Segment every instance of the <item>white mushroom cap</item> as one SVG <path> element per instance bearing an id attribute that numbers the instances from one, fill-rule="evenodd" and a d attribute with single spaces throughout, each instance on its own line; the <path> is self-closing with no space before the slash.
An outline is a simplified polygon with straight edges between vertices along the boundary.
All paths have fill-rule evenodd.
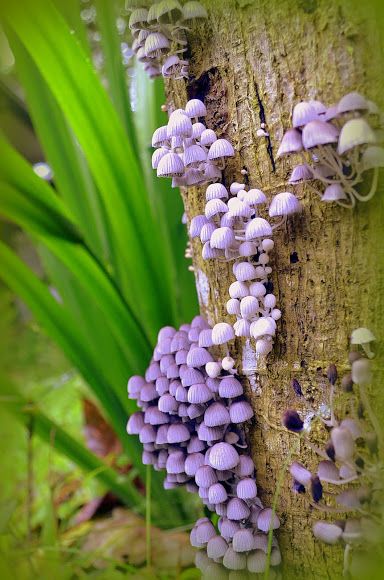
<path id="1" fill-rule="evenodd" d="M 338 152 L 340 155 L 359 145 L 372 144 L 376 143 L 376 137 L 374 132 L 366 121 L 361 118 L 349 120 L 343 127 L 340 133 L 338 144 Z"/>
<path id="2" fill-rule="evenodd" d="M 376 340 L 376 338 L 372 332 L 367 328 L 363 327 L 361 327 L 356 329 L 352 331 L 350 342 L 351 340 L 351 344 L 356 345 L 360 345 L 367 344 L 371 342 Z"/>

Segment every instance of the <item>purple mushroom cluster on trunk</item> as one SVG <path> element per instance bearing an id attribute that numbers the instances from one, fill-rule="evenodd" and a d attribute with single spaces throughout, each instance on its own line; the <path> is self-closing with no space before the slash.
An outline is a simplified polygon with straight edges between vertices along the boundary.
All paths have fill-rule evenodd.
<path id="1" fill-rule="evenodd" d="M 288 182 L 293 185 L 307 182 L 308 187 L 321 196 L 323 202 L 335 202 L 344 207 L 353 208 L 357 201 L 369 201 L 376 192 L 380 167 L 384 167 L 384 148 L 379 145 L 383 138 L 384 119 L 375 103 L 366 99 L 357 92 L 351 92 L 341 98 L 337 105 L 328 108 L 316 100 L 299 102 L 294 108 L 292 118 L 292 127 L 285 132 L 276 156 L 295 155 L 300 158 L 301 163 L 293 168 Z M 310 184 L 311 181 L 318 181 L 320 189 Z M 370 181 L 369 188 L 364 187 L 368 177 Z"/>
<path id="2" fill-rule="evenodd" d="M 163 0 L 153 4 L 150 8 L 140 7 L 133 9 L 129 19 L 129 27 L 133 37 L 132 49 L 139 61 L 143 63 L 145 70 L 151 79 L 160 75 L 166 78 L 179 79 L 188 77 L 188 62 L 183 56 L 187 49 L 186 32 L 194 22 L 205 20 L 208 15 L 203 5 L 196 1 L 188 1 L 183 6 L 176 0 Z"/>
<path id="3" fill-rule="evenodd" d="M 141 410 L 133 414 L 128 420 L 127 431 L 130 435 L 138 435 L 143 446 L 143 464 L 154 466 L 155 470 L 166 469 L 165 489 L 170 489 L 184 485 L 189 492 L 198 494 L 208 509 L 220 516 L 217 529 L 208 518 L 198 519 L 191 533 L 191 544 L 202 551 L 198 555 L 198 565 L 206 570 L 222 564 L 228 570 L 263 571 L 266 565 L 269 530 L 279 527 L 279 520 L 270 508 L 265 509 L 258 496 L 253 459 L 249 455 L 243 426 L 253 417 L 252 408 L 245 399 L 242 385 L 233 368 L 234 361 L 227 356 L 221 361 L 214 358 L 209 349 L 214 346 L 213 330 L 201 316 L 196 316 L 191 323 L 182 325 L 179 329 L 164 327 L 159 333 L 152 359 L 144 377 L 134 376 L 128 381 L 128 396 L 136 401 Z M 271 557 L 271 565 L 279 565 L 281 558 L 279 548 L 274 538 Z M 207 373 L 213 366 L 217 372 Z"/>

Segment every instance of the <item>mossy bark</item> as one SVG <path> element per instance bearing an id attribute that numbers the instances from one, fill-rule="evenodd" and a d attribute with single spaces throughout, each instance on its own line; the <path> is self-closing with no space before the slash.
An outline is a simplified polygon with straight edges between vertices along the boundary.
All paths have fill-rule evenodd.
<path id="1" fill-rule="evenodd" d="M 373 5 L 359 12 L 353 4 L 330 0 L 226 1 L 205 1 L 209 11 L 209 22 L 196 25 L 189 34 L 190 81 L 167 82 L 167 97 L 170 110 L 184 106 L 187 98 L 202 97 L 208 109 L 207 126 L 231 140 L 236 149 L 236 157 L 227 163 L 224 184 L 242 180 L 241 169 L 247 168 L 250 186 L 261 188 L 270 196 L 287 188 L 287 178 L 292 165 L 291 159 L 275 159 L 282 133 L 290 126 L 292 106 L 302 99 L 317 98 L 330 106 L 350 90 L 358 90 L 371 99 L 380 98 L 380 45 L 379 28 Z M 380 299 L 383 293 L 383 247 L 379 237 L 384 215 L 381 190 L 368 204 L 360 203 L 353 211 L 322 203 L 305 185 L 295 189 L 305 210 L 274 235 L 275 247 L 272 258 L 274 291 L 283 314 L 278 329 L 274 350 L 264 365 L 257 363 L 252 344 L 238 339 L 230 352 L 237 360 L 239 372 L 247 378 L 247 393 L 254 409 L 255 419 L 249 430 L 249 438 L 257 470 L 257 484 L 264 503 L 271 505 L 277 481 L 289 451 L 311 468 L 316 466 L 316 457 L 294 436 L 279 428 L 282 412 L 288 408 L 297 408 L 305 415 L 306 411 L 291 389 L 291 378 L 297 377 L 308 400 L 316 407 L 326 400 L 325 372 L 329 363 L 336 363 L 340 373 L 346 370 L 350 331 L 357 326 L 368 326 L 382 340 L 383 316 Z M 283 557 L 284 578 L 340 578 L 342 574 L 342 546 L 328 546 L 315 542 L 310 529 L 317 514 L 308 509 L 308 498 L 292 494 L 290 478 L 287 472 L 278 502 L 278 512 L 282 522 L 278 535 Z M 232 319 L 225 312 L 229 284 L 234 280 L 230 265 L 202 259 L 200 241 L 193 241 L 193 261 L 201 307 L 212 323 Z M 188 219 L 204 211 L 204 189 L 188 189 L 183 194 Z M 265 122 L 270 138 L 256 137 L 261 124 Z M 371 392 L 374 404 L 383 404 L 381 393 Z M 324 442 L 323 435 L 312 433 L 313 441 Z"/>

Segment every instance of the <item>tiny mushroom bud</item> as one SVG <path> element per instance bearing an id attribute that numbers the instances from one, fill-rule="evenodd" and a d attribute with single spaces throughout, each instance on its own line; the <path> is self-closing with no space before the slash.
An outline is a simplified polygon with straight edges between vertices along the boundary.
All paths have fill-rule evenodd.
<path id="1" fill-rule="evenodd" d="M 371 358 L 374 356 L 370 348 L 370 343 L 376 340 L 375 336 L 373 334 L 369 329 L 362 327 L 354 330 L 351 335 L 351 344 L 356 345 L 361 345 L 365 352 L 368 357 Z"/>

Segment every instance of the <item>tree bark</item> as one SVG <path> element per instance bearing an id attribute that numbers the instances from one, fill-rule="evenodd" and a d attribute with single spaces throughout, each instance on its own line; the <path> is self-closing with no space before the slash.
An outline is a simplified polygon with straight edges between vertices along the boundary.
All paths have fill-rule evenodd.
<path id="1" fill-rule="evenodd" d="M 292 164 L 290 157 L 276 160 L 275 155 L 283 133 L 290 125 L 292 108 L 299 101 L 315 97 L 330 106 L 349 91 L 356 90 L 375 101 L 380 96 L 379 57 L 380 45 L 379 30 L 372 7 L 365 6 L 364 16 L 353 4 L 324 0 L 304 0 L 269 2 L 263 0 L 215 1 L 204 2 L 210 12 L 208 22 L 195 26 L 189 34 L 190 80 L 167 82 L 167 99 L 170 110 L 184 106 L 188 98 L 202 98 L 208 109 L 206 125 L 232 141 L 237 153 L 227 164 L 224 181 L 227 187 L 233 181 L 242 181 L 241 168 L 247 168 L 250 186 L 262 189 L 269 197 L 285 189 Z M 303 443 L 280 427 L 282 411 L 296 407 L 303 415 L 307 413 L 289 386 L 293 377 L 299 380 L 306 398 L 316 407 L 326 400 L 325 374 L 329 363 L 336 363 L 340 375 L 346 370 L 350 331 L 359 326 L 368 326 L 380 340 L 384 326 L 380 298 L 383 292 L 383 247 L 378 242 L 383 216 L 382 190 L 367 204 L 360 203 L 353 211 L 322 203 L 305 185 L 295 188 L 305 210 L 274 235 L 275 245 L 272 257 L 274 291 L 283 314 L 278 330 L 274 349 L 263 366 L 256 361 L 253 341 L 237 340 L 231 354 L 236 358 L 239 372 L 246 378 L 247 394 L 254 408 L 255 419 L 249 431 L 249 439 L 257 471 L 257 483 L 263 503 L 271 505 L 277 481 L 289 450 L 294 449 L 294 456 L 313 469 L 318 461 Z M 283 557 L 284 578 L 340 578 L 342 574 L 342 547 L 327 546 L 314 540 L 311 529 L 318 515 L 309 509 L 307 498 L 292 494 L 290 477 L 287 471 L 279 498 L 277 511 L 282 522 L 278 537 Z M 229 285 L 234 279 L 230 265 L 201 259 L 201 242 L 193 241 L 193 261 L 201 308 L 211 323 L 232 319 L 225 311 Z M 204 211 L 204 188 L 182 191 L 188 220 Z M 270 139 L 255 135 L 261 123 L 265 123 Z M 371 393 L 374 405 L 384 406 L 381 393 Z M 320 432 L 310 434 L 320 446 L 325 441 Z"/>

